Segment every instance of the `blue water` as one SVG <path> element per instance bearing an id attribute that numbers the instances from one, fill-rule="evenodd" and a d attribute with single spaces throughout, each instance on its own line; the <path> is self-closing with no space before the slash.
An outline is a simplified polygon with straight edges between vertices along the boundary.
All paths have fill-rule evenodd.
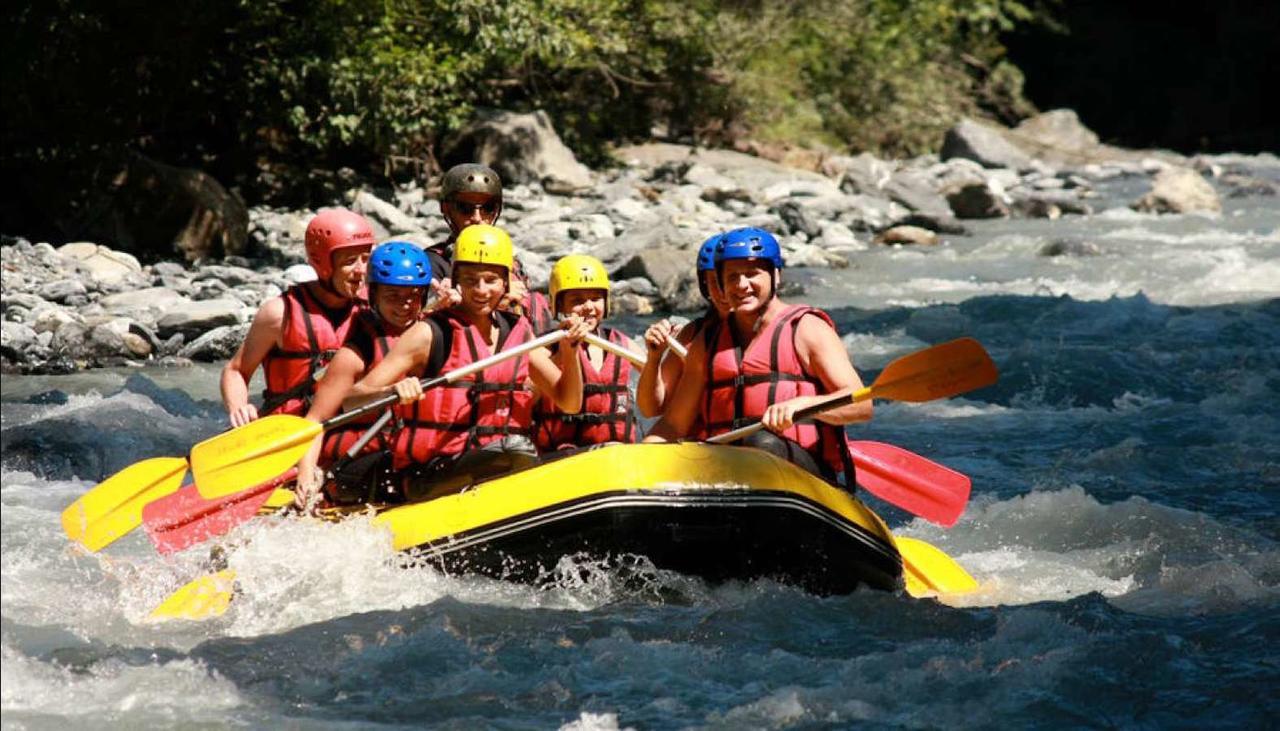
<path id="1" fill-rule="evenodd" d="M 184 453 L 192 440 L 221 428 L 212 369 L 94 373 L 5 380 L 3 408 L 3 706 L 5 727 L 587 728 L 1092 728 L 1274 728 L 1280 702 L 1280 298 L 1151 296 L 1132 274 L 1111 296 L 1031 295 L 1017 292 L 948 296 L 929 304 L 828 306 L 866 381 L 896 356 L 961 335 L 977 337 L 1002 371 L 999 384 L 961 398 L 920 405 L 878 404 L 875 420 L 850 434 L 904 446 L 972 476 L 974 497 L 959 525 L 943 531 L 868 497 L 895 530 L 933 542 L 968 568 L 982 584 L 977 595 L 921 601 L 874 591 L 824 599 L 769 582 L 717 587 L 657 571 L 637 557 L 620 566 L 566 561 L 553 588 L 537 589 L 475 577 L 446 576 L 392 553 L 384 537 L 360 519 L 338 526 L 268 519 L 238 532 L 229 556 L 245 590 L 226 617 L 212 622 L 147 624 L 142 617 L 167 593 L 200 571 L 205 550 L 157 559 L 143 537 L 132 536 L 93 558 L 69 551 L 57 522 L 58 511 L 97 480 L 142 457 Z M 1252 234 L 1226 230 L 1245 257 L 1273 267 L 1280 213 Z M 1187 221 L 1175 240 L 1204 239 L 1203 229 L 1230 229 L 1223 221 Z M 808 293 L 816 301 L 839 299 L 841 273 Z M 919 267 L 915 252 L 887 253 L 873 265 Z M 1147 262 L 1153 282 L 1180 265 L 1155 254 Z M 1008 281 L 1042 277 L 1028 260 Z"/>

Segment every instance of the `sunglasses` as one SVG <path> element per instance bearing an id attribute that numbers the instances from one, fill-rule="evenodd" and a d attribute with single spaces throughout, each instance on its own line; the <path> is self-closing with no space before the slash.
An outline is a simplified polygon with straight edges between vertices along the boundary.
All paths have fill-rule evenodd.
<path id="1" fill-rule="evenodd" d="M 474 203 L 454 200 L 449 202 L 458 212 L 464 215 L 469 215 L 477 211 L 481 211 L 486 214 L 491 215 L 497 211 L 500 202 L 495 200 L 491 200 L 484 203 Z"/>

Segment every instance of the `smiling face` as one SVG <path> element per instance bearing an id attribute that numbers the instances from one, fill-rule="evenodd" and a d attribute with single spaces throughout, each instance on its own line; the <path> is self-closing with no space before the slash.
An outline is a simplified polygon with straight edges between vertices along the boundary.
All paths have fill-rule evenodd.
<path id="1" fill-rule="evenodd" d="M 373 301 L 379 315 L 394 327 L 402 329 L 416 321 L 425 301 L 426 287 L 378 285 L 371 286 Z"/>
<path id="2" fill-rule="evenodd" d="M 769 262 L 759 259 L 733 259 L 723 263 L 720 273 L 725 301 L 736 312 L 751 313 L 762 309 L 767 306 L 775 287 L 774 269 Z"/>
<path id="3" fill-rule="evenodd" d="M 593 330 L 597 327 L 605 315 L 607 291 L 602 289 L 583 289 L 564 292 L 558 295 L 558 302 L 557 315 L 570 314 L 577 315 L 583 318 Z"/>
<path id="4" fill-rule="evenodd" d="M 453 269 L 454 283 L 460 292 L 462 299 L 460 306 L 469 317 L 485 318 L 497 309 L 502 297 L 507 292 L 507 268 L 498 265 L 463 263 L 457 263 Z"/>
<path id="5" fill-rule="evenodd" d="M 339 249 L 332 254 L 333 273 L 329 283 L 334 292 L 348 299 L 357 299 L 363 284 L 370 252 L 370 247 L 348 247 Z"/>

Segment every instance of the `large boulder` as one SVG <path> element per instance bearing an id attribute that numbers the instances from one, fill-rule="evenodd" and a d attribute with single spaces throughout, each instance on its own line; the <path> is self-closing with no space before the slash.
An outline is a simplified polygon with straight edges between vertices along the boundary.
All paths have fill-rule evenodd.
<path id="1" fill-rule="evenodd" d="M 218 327 L 240 323 L 246 306 L 237 300 L 226 298 L 217 298 L 198 301 L 189 301 L 173 304 L 157 322 L 157 330 L 160 338 L 167 338 L 176 333 L 181 333 L 189 340 L 207 331 Z"/>
<path id="2" fill-rule="evenodd" d="M 1135 202 L 1132 207 L 1137 211 L 1157 213 L 1183 213 L 1197 211 L 1220 213 L 1222 209 L 1220 198 L 1212 186 L 1196 171 L 1189 168 L 1170 166 L 1161 170 L 1155 177 L 1152 184 L 1152 190 Z"/>
<path id="3" fill-rule="evenodd" d="M 105 246 L 87 242 L 77 242 L 63 245 L 57 249 L 62 258 L 85 273 L 97 285 L 112 285 L 140 277 L 142 269 L 137 259 L 128 253 L 113 250 Z"/>
<path id="4" fill-rule="evenodd" d="M 174 167 L 137 154 L 131 156 L 114 177 L 109 190 L 102 192 L 90 208 L 105 211 L 97 219 L 87 222 L 85 232 L 98 240 L 110 241 L 114 248 L 135 253 L 151 259 L 169 258 L 176 252 L 188 261 L 243 254 L 248 238 L 248 214 L 244 203 L 225 189 L 217 180 L 199 170 Z"/>
<path id="5" fill-rule="evenodd" d="M 941 159 L 962 158 L 972 160 L 988 168 L 996 168 L 1001 167 L 1019 169 L 1029 167 L 1032 163 L 1031 156 L 1007 140 L 1001 129 L 970 119 L 963 119 L 946 133 L 940 155 Z"/>
<path id="6" fill-rule="evenodd" d="M 579 161 L 556 133 L 547 114 L 540 110 L 526 115 L 496 110 L 485 110 L 451 142 L 444 156 L 446 166 L 467 162 L 476 162 L 490 166 L 502 177 L 504 184 L 539 183 L 554 189 L 581 189 L 593 185 L 590 170 Z"/>

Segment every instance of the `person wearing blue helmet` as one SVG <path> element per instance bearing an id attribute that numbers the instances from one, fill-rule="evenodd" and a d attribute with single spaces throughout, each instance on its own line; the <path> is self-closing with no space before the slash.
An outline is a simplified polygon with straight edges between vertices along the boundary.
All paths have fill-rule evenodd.
<path id="1" fill-rule="evenodd" d="M 644 335 L 648 358 L 637 385 L 637 406 L 644 416 L 653 417 L 660 416 L 665 407 L 667 394 L 672 393 L 681 376 L 685 364 L 679 356 L 663 356 L 671 343 L 676 342 L 686 348 L 709 324 L 718 322 L 729 313 L 715 275 L 714 251 L 724 233 L 717 233 L 707 239 L 699 248 L 696 261 L 696 275 L 700 291 L 707 304 L 706 310 L 697 318 L 679 327 L 664 319 L 650 326 Z M 696 424 L 689 438 L 703 438 Z"/>
<path id="2" fill-rule="evenodd" d="M 699 419 L 710 437 L 759 421 L 768 429 L 748 438 L 747 443 L 785 457 L 834 483 L 843 475 L 847 485 L 853 489 L 853 465 L 842 428 L 847 424 L 872 418 L 870 401 L 844 406 L 821 413 L 814 423 L 795 423 L 795 412 L 837 394 L 849 394 L 863 385 L 828 314 L 806 305 L 790 305 L 777 298 L 784 263 L 778 242 L 772 234 L 759 228 L 741 228 L 725 233 L 716 244 L 715 274 L 731 313 L 705 329 L 703 336 L 694 340 L 670 406 L 645 441 L 669 441 L 686 437 Z"/>
<path id="3" fill-rule="evenodd" d="M 389 241 L 375 248 L 369 258 L 366 275 L 370 308 L 362 311 L 319 383 L 313 403 L 305 417 L 319 423 L 335 415 L 354 384 L 385 357 L 402 334 L 423 316 L 431 286 L 435 278 L 429 255 L 413 242 Z M 393 430 L 384 427 L 364 448 L 354 461 L 342 460 L 343 456 L 377 418 L 376 414 L 366 419 L 327 431 L 299 464 L 299 495 L 303 501 L 309 500 L 323 482 L 321 470 L 339 463 L 344 465 L 342 478 L 327 487 L 327 496 L 331 502 L 345 502 L 386 496 L 370 494 L 370 475 L 382 467 Z"/>

